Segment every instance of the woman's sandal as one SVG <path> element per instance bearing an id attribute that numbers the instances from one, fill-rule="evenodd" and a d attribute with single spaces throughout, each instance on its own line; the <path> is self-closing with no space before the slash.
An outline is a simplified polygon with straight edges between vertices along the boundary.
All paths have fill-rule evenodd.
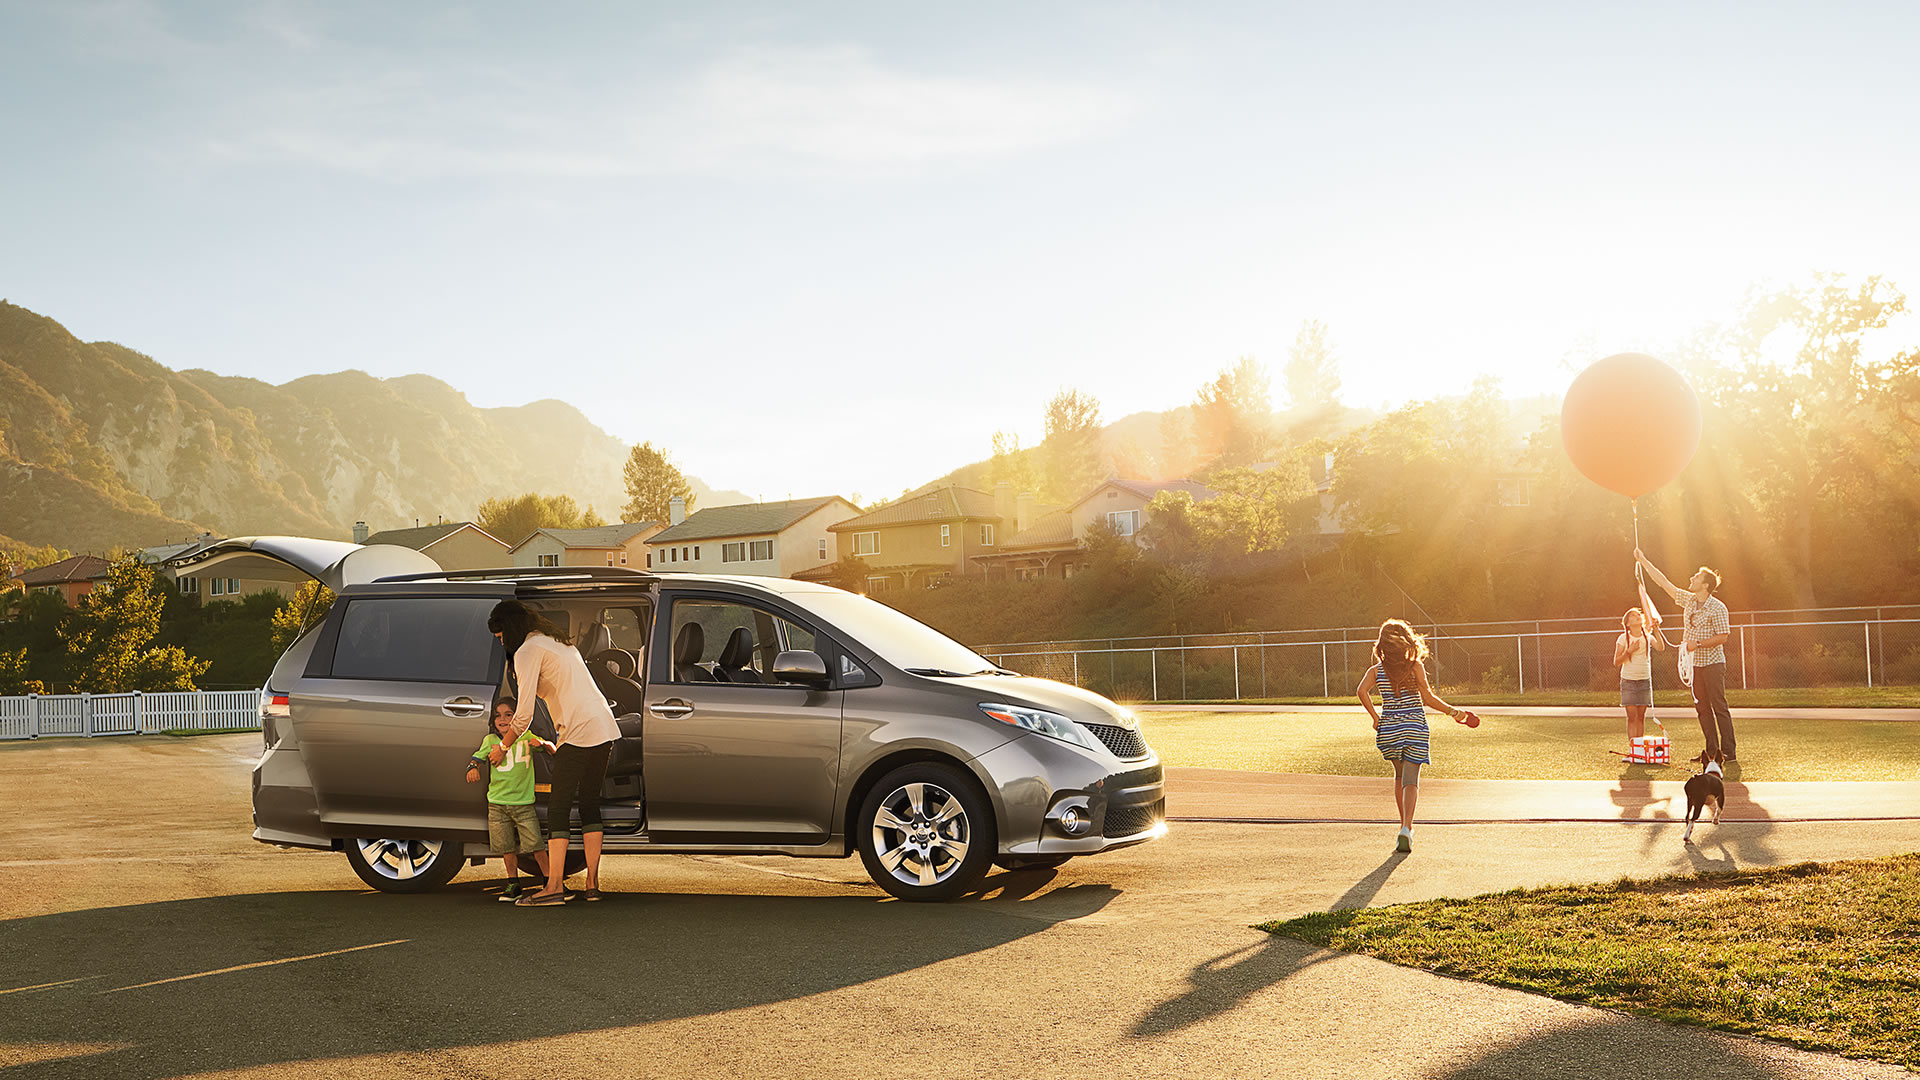
<path id="1" fill-rule="evenodd" d="M 600 901 L 602 895 L 597 888 L 587 888 L 581 894 L 584 900 L 590 902 Z"/>
<path id="2" fill-rule="evenodd" d="M 529 892 L 524 894 L 514 901 L 515 906 L 557 906 L 564 905 L 568 898 L 566 892 L 556 893 Z"/>

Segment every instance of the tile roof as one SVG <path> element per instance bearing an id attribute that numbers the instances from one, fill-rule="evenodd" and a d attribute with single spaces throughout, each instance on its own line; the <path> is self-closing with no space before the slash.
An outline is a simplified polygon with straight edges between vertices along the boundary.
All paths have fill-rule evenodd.
<path id="1" fill-rule="evenodd" d="M 882 527 L 951 520 L 976 520 L 997 522 L 1001 519 L 994 507 L 993 497 L 986 493 L 958 486 L 947 486 L 907 497 L 863 515 L 830 527 L 830 532 L 858 531 Z"/>
<path id="2" fill-rule="evenodd" d="M 1158 494 L 1165 491 L 1186 491 L 1197 502 L 1212 499 L 1218 494 L 1214 489 L 1193 481 L 1184 479 L 1171 481 L 1140 481 L 1111 478 L 1098 485 L 1085 496 L 1070 505 L 1068 509 L 1074 508 L 1091 499 L 1101 491 L 1112 485 L 1126 490 L 1149 502 Z"/>
<path id="3" fill-rule="evenodd" d="M 1078 543 L 1074 535 L 1071 515 L 1065 510 L 1051 510 L 1041 514 L 1030 524 L 1029 528 L 1001 542 L 998 546 L 1003 553 L 1044 548 L 1077 547 Z"/>
<path id="4" fill-rule="evenodd" d="M 94 555 L 82 554 L 41 567 L 21 572 L 12 579 L 25 587 L 47 586 L 66 582 L 86 580 L 103 575 L 113 566 L 108 560 Z"/>
<path id="5" fill-rule="evenodd" d="M 590 528 L 566 529 L 539 529 L 515 546 L 514 551 L 528 542 L 535 536 L 546 535 L 559 541 L 568 548 L 612 548 L 622 546 L 635 536 L 654 526 L 655 522 L 624 523 Z"/>
<path id="6" fill-rule="evenodd" d="M 849 515 L 858 513 L 857 507 L 837 495 L 777 502 L 739 504 L 701 509 L 680 522 L 649 538 L 648 543 L 668 544 L 686 541 L 778 533 L 820 509 L 836 501 L 845 503 Z"/>

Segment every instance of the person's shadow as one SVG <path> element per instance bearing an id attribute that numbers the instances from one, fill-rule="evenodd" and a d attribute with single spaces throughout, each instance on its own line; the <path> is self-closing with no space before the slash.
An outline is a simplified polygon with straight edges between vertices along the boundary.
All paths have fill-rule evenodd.
<path id="1" fill-rule="evenodd" d="M 1344 955 L 1291 938 L 1271 936 L 1266 940 L 1211 958 L 1194 967 L 1188 975 L 1189 988 L 1183 994 L 1155 1006 L 1136 1023 L 1131 1034 L 1148 1037 L 1166 1034 L 1230 1011 L 1251 995 L 1324 961 Z M 1408 855 L 1395 852 L 1341 895 L 1331 906 L 1330 912 L 1351 911 L 1366 907 Z"/>
<path id="2" fill-rule="evenodd" d="M 987 894 L 949 904 L 909 904 L 873 897 L 620 894 L 557 908 L 518 910 L 499 904 L 477 884 L 414 896 L 329 891 L 229 896 L 54 914 L 1 922 L 0 1045 L 68 1045 L 84 1054 L 9 1068 L 8 1080 L 81 1074 L 149 1078 L 377 1053 L 416 1052 L 514 1041 L 721 1012 L 838 989 L 1009 943 L 1103 909 L 1118 893 L 1106 885 L 1069 886 L 1026 899 L 1051 876 L 1014 873 L 987 878 Z"/>

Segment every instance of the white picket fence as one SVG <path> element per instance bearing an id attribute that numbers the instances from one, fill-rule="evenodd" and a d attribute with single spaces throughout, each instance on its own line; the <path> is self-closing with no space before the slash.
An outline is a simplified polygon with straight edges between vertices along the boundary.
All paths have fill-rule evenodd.
<path id="1" fill-rule="evenodd" d="M 160 733 L 179 730 L 246 731 L 260 728 L 258 690 L 139 693 L 0 696 L 0 740 Z"/>

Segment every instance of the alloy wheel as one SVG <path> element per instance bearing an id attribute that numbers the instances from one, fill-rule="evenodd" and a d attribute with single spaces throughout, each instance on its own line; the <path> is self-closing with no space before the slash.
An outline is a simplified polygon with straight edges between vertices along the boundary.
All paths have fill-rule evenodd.
<path id="1" fill-rule="evenodd" d="M 897 880 L 908 885 L 927 887 L 942 884 L 959 872 L 966 858 L 972 839 L 971 823 L 962 802 L 951 792 L 935 783 L 911 782 L 896 788 L 881 801 L 873 818 L 872 845 L 882 867 Z"/>
<path id="2" fill-rule="evenodd" d="M 426 872 L 440 855 L 445 842 L 438 840 L 408 839 L 356 839 L 355 843 L 363 860 L 370 870 L 384 878 L 395 881 L 409 881 Z"/>

